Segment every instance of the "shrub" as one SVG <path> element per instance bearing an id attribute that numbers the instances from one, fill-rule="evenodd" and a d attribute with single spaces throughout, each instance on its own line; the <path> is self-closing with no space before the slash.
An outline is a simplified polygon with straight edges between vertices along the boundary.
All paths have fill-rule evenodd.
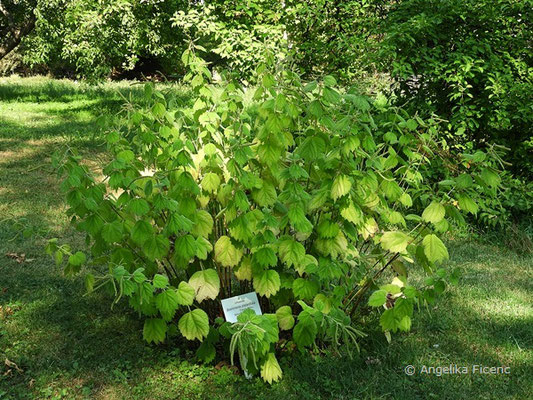
<path id="1" fill-rule="evenodd" d="M 385 333 L 410 330 L 414 305 L 432 301 L 445 287 L 446 279 L 457 280 L 457 273 L 437 266 L 448 258 L 448 251 L 439 237 L 462 219 L 461 212 L 477 213 L 477 202 L 485 188 L 498 186 L 499 176 L 486 152 L 449 156 L 436 141 L 439 128 L 435 121 L 411 117 L 381 96 L 372 101 L 352 90 L 339 90 L 333 77 L 304 84 L 294 72 L 275 65 L 270 54 L 257 69 L 257 87 L 241 87 L 234 82 L 211 83 L 211 73 L 192 47 L 181 57 L 190 70 L 186 77 L 196 96 L 189 106 L 180 107 L 171 93 L 159 93 L 149 83 L 144 87 L 148 106 L 127 105 L 127 115 L 119 129 L 106 135 L 112 160 L 103 169 L 104 180 L 96 178 L 81 162 L 81 157 L 73 153 L 57 159 L 73 225 L 86 235 L 90 250 L 90 271 L 86 276 L 87 288 L 110 287 L 118 300 L 125 297 L 144 319 L 143 337 L 154 344 L 179 334 L 188 340 L 201 342 L 196 355 L 209 363 L 218 353 L 238 357 L 242 367 L 271 383 L 282 376 L 275 352 L 282 348 L 303 350 L 328 343 L 349 353 L 356 348 L 363 331 L 359 316 L 364 303 L 381 311 L 380 324 Z M 247 309 L 234 324 L 223 321 L 219 300 L 254 290 L 259 295 L 263 316 Z M 67 254 L 65 273 L 77 273 L 86 261 L 85 252 L 73 252 L 53 239 L 47 247 L 60 264 Z M 430 275 L 422 286 L 416 287 L 408 281 L 409 271 L 418 264 Z M 434 184 L 424 178 L 427 171 L 434 171 L 436 163 L 441 166 L 442 180 Z"/>

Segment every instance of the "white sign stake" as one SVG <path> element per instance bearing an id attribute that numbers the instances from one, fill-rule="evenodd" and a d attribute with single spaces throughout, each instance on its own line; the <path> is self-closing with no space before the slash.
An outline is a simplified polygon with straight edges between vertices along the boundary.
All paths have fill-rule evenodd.
<path id="1" fill-rule="evenodd" d="M 240 313 L 247 309 L 253 309 L 257 315 L 262 315 L 261 309 L 259 303 L 257 295 L 255 292 L 248 293 L 221 300 L 222 305 L 225 318 L 227 322 L 233 323 L 237 322 L 237 318 Z"/>

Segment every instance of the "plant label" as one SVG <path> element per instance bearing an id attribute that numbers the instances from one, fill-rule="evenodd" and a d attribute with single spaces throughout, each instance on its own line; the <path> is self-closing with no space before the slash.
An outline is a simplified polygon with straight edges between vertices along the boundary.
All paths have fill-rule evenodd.
<path id="1" fill-rule="evenodd" d="M 258 299 L 256 292 L 250 292 L 248 293 L 221 300 L 222 305 L 223 309 L 224 315 L 227 321 L 232 323 L 237 322 L 237 318 L 240 313 L 247 309 L 253 309 L 258 316 L 262 314 Z"/>

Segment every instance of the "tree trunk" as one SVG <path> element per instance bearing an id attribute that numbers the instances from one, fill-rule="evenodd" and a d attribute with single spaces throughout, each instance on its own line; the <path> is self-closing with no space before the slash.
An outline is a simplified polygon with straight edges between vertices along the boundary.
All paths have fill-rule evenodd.
<path id="1" fill-rule="evenodd" d="M 0 61 L 20 44 L 21 40 L 33 30 L 35 26 L 35 16 L 32 10 L 28 17 L 28 21 L 24 25 L 17 27 L 13 26 L 9 26 L 6 28 L 1 30 L 1 36 L 4 36 L 4 39 L 0 41 Z"/>

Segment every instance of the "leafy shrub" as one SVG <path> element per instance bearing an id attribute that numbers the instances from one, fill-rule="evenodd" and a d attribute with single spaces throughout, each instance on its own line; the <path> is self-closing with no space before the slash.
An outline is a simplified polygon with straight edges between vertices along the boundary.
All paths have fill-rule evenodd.
<path id="1" fill-rule="evenodd" d="M 85 277 L 89 291 L 105 285 L 115 293 L 117 302 L 123 297 L 145 318 L 143 336 L 149 342 L 159 343 L 179 333 L 188 340 L 201 342 L 196 355 L 208 363 L 219 353 L 239 358 L 242 367 L 271 383 L 282 377 L 275 351 L 294 348 L 302 350 L 328 344 L 347 352 L 358 348 L 358 339 L 365 334 L 358 315 L 364 303 L 383 311 L 379 320 L 385 333 L 409 330 L 414 306 L 432 300 L 445 289 L 446 279 L 457 280 L 457 273 L 437 266 L 448 258 L 448 251 L 439 237 L 462 220 L 461 211 L 476 214 L 484 190 L 499 185 L 499 177 L 487 153 L 447 155 L 436 140 L 440 128 L 434 121 L 411 117 L 381 96 L 372 100 L 350 90 L 337 89 L 334 77 L 303 84 L 298 75 L 275 64 L 270 54 L 257 69 L 257 87 L 241 87 L 234 82 L 211 83 L 211 72 L 191 47 L 181 59 L 191 69 L 186 78 L 196 95 L 191 105 L 180 107 L 171 93 L 159 93 L 149 83 L 144 87 L 148 106 L 127 105 L 127 115 L 119 129 L 106 135 L 112 160 L 103 169 L 104 180 L 95 177 L 74 153 L 57 159 L 60 172 L 66 176 L 63 184 L 73 225 L 88 236 L 91 271 Z M 221 319 L 220 299 L 254 290 L 259 295 L 263 316 L 247 309 L 233 325 Z M 51 241 L 47 249 L 60 264 L 67 255 L 65 273 L 77 273 L 87 260 L 86 254 Z M 408 281 L 409 271 L 418 264 L 430 275 L 423 285 L 417 288 Z M 441 166 L 442 181 L 434 184 L 424 176 L 435 169 L 435 163 Z"/>

